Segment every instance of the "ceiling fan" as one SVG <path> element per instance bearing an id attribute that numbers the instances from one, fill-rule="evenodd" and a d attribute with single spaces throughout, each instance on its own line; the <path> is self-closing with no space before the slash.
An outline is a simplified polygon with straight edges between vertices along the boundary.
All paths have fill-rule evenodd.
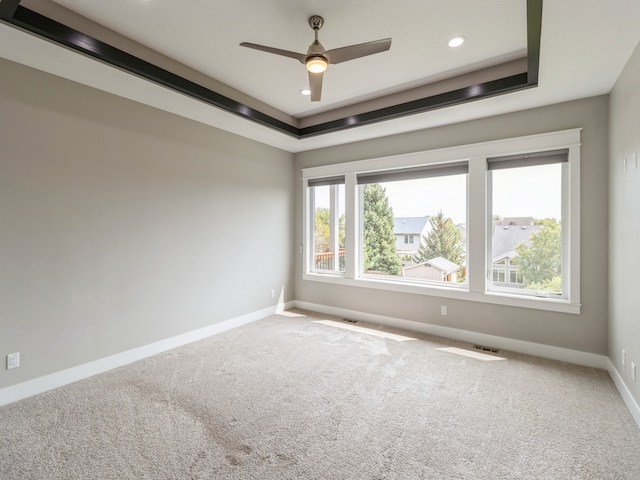
<path id="1" fill-rule="evenodd" d="M 327 69 L 329 64 L 336 64 L 374 54 L 389 50 L 391 43 L 391 38 L 382 39 L 343 47 L 330 50 L 326 50 L 318 40 L 318 32 L 325 22 L 321 16 L 314 15 L 309 18 L 309 24 L 315 33 L 315 40 L 309 47 L 306 54 L 245 42 L 240 43 L 241 46 L 296 59 L 306 66 L 309 78 L 309 85 L 311 101 L 320 101 L 322 88 L 323 74 Z"/>

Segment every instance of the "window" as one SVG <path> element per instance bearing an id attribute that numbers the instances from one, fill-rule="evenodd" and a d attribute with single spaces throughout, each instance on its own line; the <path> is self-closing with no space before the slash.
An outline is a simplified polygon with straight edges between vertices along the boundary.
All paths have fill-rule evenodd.
<path id="1" fill-rule="evenodd" d="M 576 129 L 397 156 L 303 169 L 305 249 L 303 279 L 313 281 L 571 313 L 580 313 L 580 208 L 580 129 Z"/>
<path id="2" fill-rule="evenodd" d="M 523 276 L 521 272 L 517 270 L 510 270 L 509 275 L 509 282 L 512 284 L 516 284 L 520 285 L 524 283 Z"/>
<path id="3" fill-rule="evenodd" d="M 309 182 L 309 199 L 312 211 L 313 223 L 312 233 L 313 255 L 311 270 L 329 272 L 344 272 L 345 267 L 344 256 L 345 252 L 344 237 L 345 233 L 344 190 L 344 177 L 335 177 L 316 180 Z"/>
<path id="4" fill-rule="evenodd" d="M 464 250 L 463 237 L 457 225 L 466 223 L 467 161 L 448 164 L 423 166 L 417 168 L 361 173 L 356 176 L 362 208 L 360 214 L 362 219 L 360 233 L 361 271 L 362 275 L 389 276 L 414 282 L 418 281 L 464 283 Z M 394 236 L 394 217 L 401 218 L 414 228 L 422 230 L 426 228 L 429 232 L 421 240 L 419 248 L 408 261 L 403 262 L 400 253 L 396 250 Z M 406 235 L 405 242 L 414 236 Z"/>
<path id="5" fill-rule="evenodd" d="M 555 297 L 566 297 L 563 281 L 563 223 L 563 193 L 567 169 L 568 154 L 566 150 L 539 152 L 531 154 L 489 158 L 488 163 L 492 222 L 490 228 L 492 235 L 490 261 L 495 265 L 497 259 L 507 255 L 510 267 L 509 284 L 500 285 L 506 283 L 502 275 L 496 279 L 495 269 L 490 290 L 505 291 L 516 289 L 519 294 Z"/>
<path id="6" fill-rule="evenodd" d="M 493 269 L 493 282 L 496 283 L 504 283 L 505 281 L 506 275 L 506 271 L 503 269 Z"/>

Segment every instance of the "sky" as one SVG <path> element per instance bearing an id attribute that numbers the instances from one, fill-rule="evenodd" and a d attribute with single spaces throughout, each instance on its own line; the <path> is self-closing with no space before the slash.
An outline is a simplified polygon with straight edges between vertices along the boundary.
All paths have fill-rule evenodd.
<path id="1" fill-rule="evenodd" d="M 560 163 L 542 166 L 499 170 L 493 171 L 493 213 L 505 217 L 561 218 L 561 186 Z M 395 217 L 414 217 L 435 215 L 441 210 L 446 217 L 450 217 L 456 224 L 467 223 L 466 212 L 466 174 L 396 182 L 388 182 L 383 184 Z M 316 206 L 328 206 L 328 187 L 322 187 L 317 190 Z M 344 213 L 344 195 L 342 195 L 340 214 Z"/>
<path id="2" fill-rule="evenodd" d="M 533 167 L 492 171 L 493 179 L 493 213 L 505 217 L 561 218 L 561 193 L 560 164 Z M 435 216 L 441 209 L 445 216 L 450 217 L 456 224 L 467 223 L 466 214 L 466 175 L 461 175 L 448 176 L 400 182 L 390 182 L 383 185 L 394 211 L 394 217 Z"/>
<path id="3" fill-rule="evenodd" d="M 453 218 L 454 223 L 466 223 L 466 175 L 455 175 L 455 176 L 431 178 L 396 182 L 389 182 L 383 184 L 394 212 L 394 217 L 412 217 L 431 216 L 437 214 L 441 209 L 445 216 Z"/>

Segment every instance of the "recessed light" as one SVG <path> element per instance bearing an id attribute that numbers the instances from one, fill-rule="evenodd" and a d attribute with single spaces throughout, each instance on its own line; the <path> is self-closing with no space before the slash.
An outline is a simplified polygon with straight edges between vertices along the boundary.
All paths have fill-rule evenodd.
<path id="1" fill-rule="evenodd" d="M 447 43 L 449 47 L 454 48 L 461 46 L 466 41 L 466 37 L 464 36 L 456 36 L 450 39 L 449 39 Z"/>
<path id="2" fill-rule="evenodd" d="M 305 96 L 309 96 L 311 92 L 309 89 L 301 89 L 300 91 L 300 95 L 301 94 Z"/>

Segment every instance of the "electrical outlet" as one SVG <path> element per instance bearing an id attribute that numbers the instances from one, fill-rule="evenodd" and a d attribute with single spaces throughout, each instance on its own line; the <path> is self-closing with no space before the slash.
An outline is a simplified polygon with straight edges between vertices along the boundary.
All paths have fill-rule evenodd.
<path id="1" fill-rule="evenodd" d="M 447 306 L 441 306 L 441 315 L 446 316 L 447 314 Z"/>
<path id="2" fill-rule="evenodd" d="M 636 364 L 632 362 L 631 365 L 631 374 L 633 381 L 636 381 Z"/>
<path id="3" fill-rule="evenodd" d="M 7 370 L 15 368 L 18 368 L 20 365 L 20 356 L 19 352 L 15 352 L 17 353 L 8 354 L 7 357 Z"/>

